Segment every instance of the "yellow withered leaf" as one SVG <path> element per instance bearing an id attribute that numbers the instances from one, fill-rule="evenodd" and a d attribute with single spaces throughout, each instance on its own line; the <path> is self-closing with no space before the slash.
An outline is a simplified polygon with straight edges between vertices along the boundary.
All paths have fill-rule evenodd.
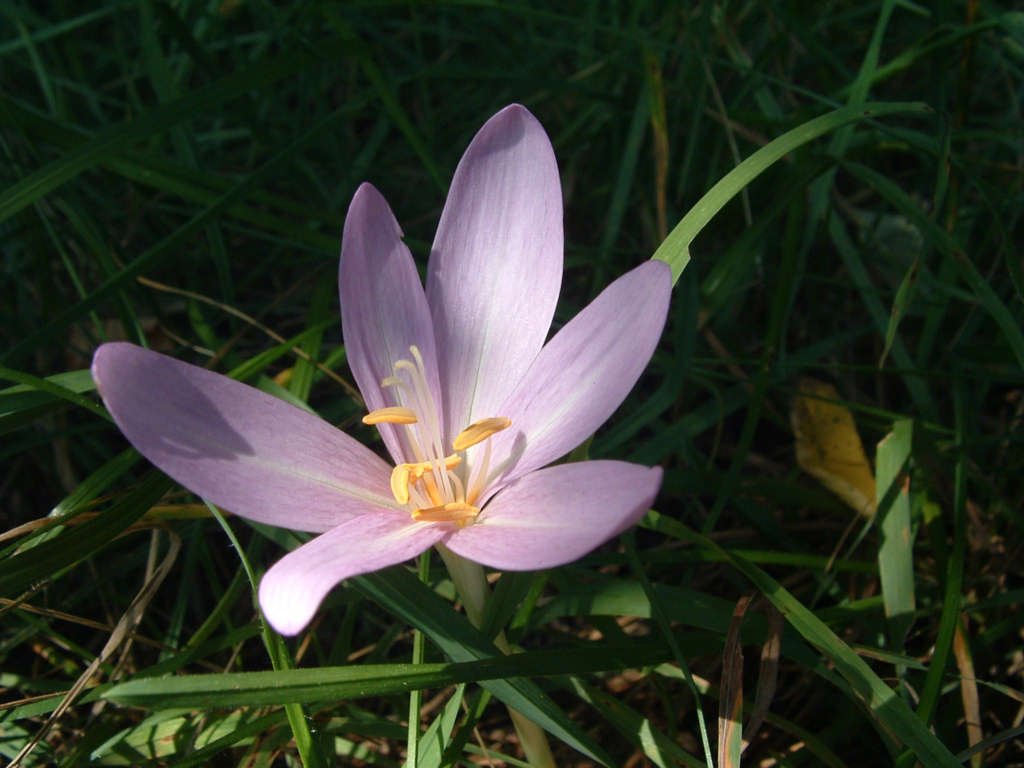
<path id="1" fill-rule="evenodd" d="M 791 407 L 791 424 L 796 440 L 797 463 L 804 471 L 813 476 L 860 514 L 869 517 L 876 513 L 875 480 L 850 411 L 841 405 L 826 400 L 839 400 L 839 395 L 832 385 L 806 376 L 799 383 L 799 392 Z"/>

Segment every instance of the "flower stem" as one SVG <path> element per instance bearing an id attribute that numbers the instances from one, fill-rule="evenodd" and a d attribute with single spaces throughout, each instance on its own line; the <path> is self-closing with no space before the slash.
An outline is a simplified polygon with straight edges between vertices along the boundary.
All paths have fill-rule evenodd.
<path id="1" fill-rule="evenodd" d="M 451 576 L 457 592 L 461 598 L 470 622 L 478 629 L 482 627 L 490 591 L 481 565 L 457 555 L 438 543 L 437 548 Z M 542 728 L 521 713 L 509 707 L 509 714 L 528 762 L 535 768 L 555 768 L 555 764 L 545 732 Z M 494 639 L 495 644 L 504 654 L 511 654 L 511 649 L 502 630 Z"/>

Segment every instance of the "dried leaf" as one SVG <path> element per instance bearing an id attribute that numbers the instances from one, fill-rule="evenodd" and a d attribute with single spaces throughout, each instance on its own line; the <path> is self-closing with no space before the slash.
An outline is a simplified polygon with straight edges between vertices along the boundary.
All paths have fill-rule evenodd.
<path id="1" fill-rule="evenodd" d="M 799 384 L 799 394 L 794 400 L 791 411 L 791 423 L 796 440 L 797 463 L 803 470 L 812 475 L 860 514 L 871 518 L 876 510 L 874 477 L 851 413 L 846 407 L 827 400 L 838 400 L 839 396 L 833 385 L 810 378 L 802 378 Z"/>
<path id="2" fill-rule="evenodd" d="M 720 687 L 718 727 L 718 765 L 722 768 L 739 768 L 742 749 L 743 671 L 743 657 L 741 645 L 740 631 L 743 619 L 751 601 L 751 597 L 745 595 L 737 601 L 727 634 L 722 660 L 722 677 Z"/>
<path id="3" fill-rule="evenodd" d="M 743 732 L 743 746 L 744 750 L 756 736 L 758 730 L 768 715 L 776 690 L 782 638 L 785 622 L 783 615 L 774 605 L 765 601 L 764 607 L 768 615 L 768 632 L 762 650 L 755 699 Z"/>
<path id="4" fill-rule="evenodd" d="M 957 623 L 954 636 L 953 648 L 960 675 L 960 686 L 968 743 L 972 748 L 984 739 L 982 727 L 977 682 L 966 627 L 967 617 L 965 613 Z M 982 753 L 977 753 L 971 757 L 971 765 L 975 768 L 982 766 Z"/>

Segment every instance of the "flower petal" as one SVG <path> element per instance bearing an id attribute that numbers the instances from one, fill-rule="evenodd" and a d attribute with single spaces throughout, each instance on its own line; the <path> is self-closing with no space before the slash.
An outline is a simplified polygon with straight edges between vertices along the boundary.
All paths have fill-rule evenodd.
<path id="1" fill-rule="evenodd" d="M 557 165 L 549 139 L 535 117 L 521 105 L 512 104 L 495 115 L 477 133 L 457 167 L 434 242 L 428 267 L 427 294 L 437 338 L 447 436 L 452 438 L 473 421 L 501 414 L 495 412 L 533 361 L 543 343 L 551 323 L 561 281 L 563 237 L 561 192 Z"/>
<path id="2" fill-rule="evenodd" d="M 294 529 L 317 532 L 327 530 L 352 517 L 380 507 L 395 508 L 389 485 L 390 468 L 367 448 L 315 416 L 255 389 L 218 374 L 127 343 L 102 344 L 93 357 L 92 375 L 108 410 L 127 439 L 151 462 L 191 491 L 237 514 L 264 523 Z"/>
<path id="3" fill-rule="evenodd" d="M 264 614 L 273 627 L 282 635 L 294 635 L 301 631 L 311 619 L 325 595 L 337 584 L 349 577 L 377 570 L 413 558 L 441 539 L 447 532 L 446 527 L 434 524 L 413 522 L 406 512 L 385 511 L 370 513 L 345 523 L 321 535 L 288 554 L 269 569 L 261 581 L 259 588 L 259 601 Z"/>
<path id="4" fill-rule="evenodd" d="M 671 271 L 665 263 L 650 260 L 614 281 L 549 341 L 507 402 L 497 410 L 512 420 L 512 427 L 492 438 L 496 472 L 505 472 L 501 482 L 508 482 L 565 455 L 594 432 L 612 414 L 633 387 L 653 353 L 664 326 L 671 292 Z M 510 457 L 505 465 L 501 464 L 504 456 Z"/>
<path id="5" fill-rule="evenodd" d="M 428 380 L 435 402 L 440 402 L 433 325 L 422 286 L 410 252 L 401 239 L 402 232 L 385 199 L 372 185 L 363 183 L 354 195 L 345 220 L 339 276 L 343 335 L 348 361 L 369 411 L 397 403 L 395 391 L 385 393 L 379 383 L 393 374 L 393 364 L 400 359 L 410 360 L 410 345 L 417 345 L 424 359 Z M 395 426 L 381 423 L 378 428 L 390 453 L 397 463 L 416 461 L 415 457 L 406 454 Z"/>
<path id="6" fill-rule="evenodd" d="M 530 474 L 502 489 L 482 511 L 479 523 L 455 531 L 444 544 L 455 553 L 488 566 L 504 570 L 529 570 L 555 567 L 575 560 L 636 523 L 648 510 L 660 487 L 662 470 L 618 461 L 589 461 L 550 467 Z"/>

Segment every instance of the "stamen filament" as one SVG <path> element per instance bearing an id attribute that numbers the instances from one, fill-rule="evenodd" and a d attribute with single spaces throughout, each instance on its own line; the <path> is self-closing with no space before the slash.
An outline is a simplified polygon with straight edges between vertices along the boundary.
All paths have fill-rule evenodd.
<path id="1" fill-rule="evenodd" d="M 455 490 L 456 502 L 465 502 L 466 500 L 465 488 L 463 483 L 456 473 L 452 472 L 448 472 L 449 479 L 451 480 Z"/>
<path id="2" fill-rule="evenodd" d="M 444 505 L 444 500 L 439 490 L 433 474 L 426 474 L 423 479 L 424 486 L 429 497 L 434 505 Z"/>
<path id="3" fill-rule="evenodd" d="M 412 429 L 402 431 L 408 444 L 409 449 L 417 462 L 422 462 L 425 458 L 416 436 L 416 430 Z M 386 388 L 391 387 L 395 387 L 401 392 L 407 393 L 415 400 L 415 392 L 412 392 L 410 386 L 405 382 L 399 376 L 395 375 L 386 378 L 381 381 L 381 386 Z"/>
<path id="4" fill-rule="evenodd" d="M 426 444 L 422 446 L 427 450 L 427 454 L 442 458 L 445 453 L 438 428 L 439 424 L 438 412 L 428 382 L 423 358 L 417 346 L 411 344 L 410 351 L 416 363 L 405 360 L 399 360 L 394 365 L 395 372 L 402 370 L 408 371 L 417 406 L 416 411 L 424 416 L 426 429 L 420 432 L 420 437 Z M 446 497 L 451 497 L 451 488 L 446 473 L 440 473 L 440 485 Z"/>
<path id="5" fill-rule="evenodd" d="M 411 485 L 408 489 L 410 500 L 408 505 L 413 509 L 427 508 L 434 504 L 421 489 L 419 486 Z"/>
<path id="6" fill-rule="evenodd" d="M 429 385 L 427 381 L 425 365 L 420 351 L 416 345 L 411 345 L 410 350 L 415 360 L 422 379 L 426 397 L 424 398 L 425 414 L 428 419 L 430 424 L 440 425 L 439 413 L 438 413 L 434 399 L 429 392 Z M 435 429 L 432 435 L 438 445 L 434 446 L 440 455 L 444 453 L 440 434 Z"/>
<path id="7" fill-rule="evenodd" d="M 484 447 L 484 454 L 482 460 L 476 468 L 471 479 L 470 486 L 466 497 L 467 503 L 474 504 L 482 491 L 485 484 L 491 458 L 491 444 L 489 440 Z"/>

